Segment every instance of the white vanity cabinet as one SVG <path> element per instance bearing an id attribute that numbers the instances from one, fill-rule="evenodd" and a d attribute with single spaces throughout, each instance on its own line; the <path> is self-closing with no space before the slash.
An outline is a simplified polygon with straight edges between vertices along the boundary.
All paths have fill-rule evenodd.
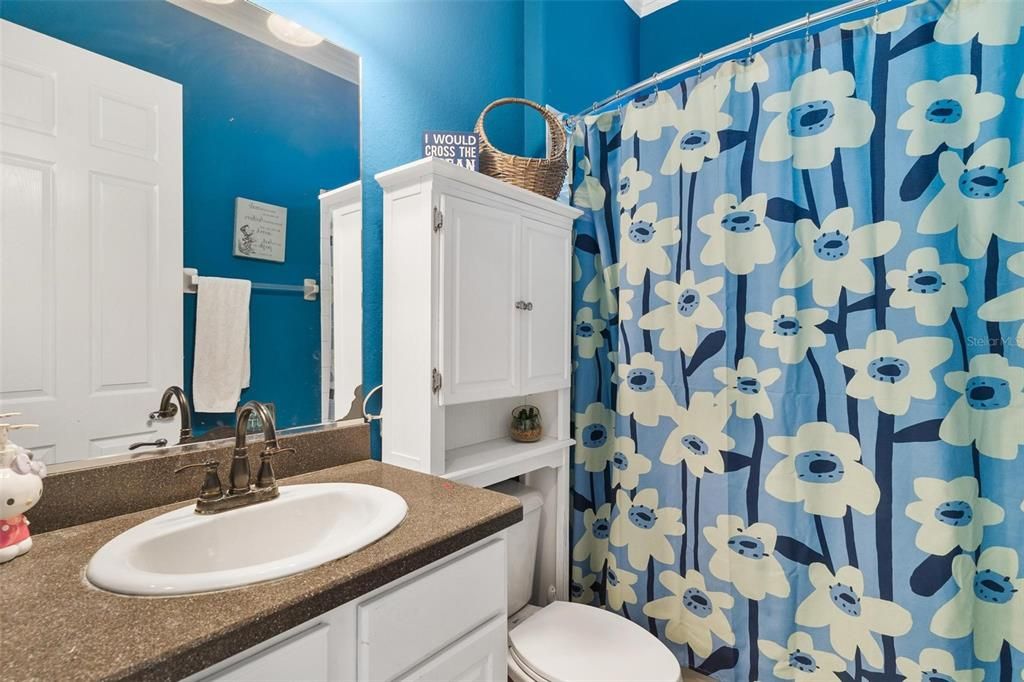
<path id="1" fill-rule="evenodd" d="M 249 649 L 189 678 L 189 682 L 336 682 L 392 680 L 503 682 L 506 678 L 507 634 L 506 549 L 504 534 L 499 534 L 436 562 Z"/>
<path id="2" fill-rule="evenodd" d="M 437 475 L 471 485 L 486 486 L 521 475 L 544 495 L 538 568 L 534 588 L 536 603 L 568 597 L 568 476 L 571 358 L 572 224 L 580 210 L 464 168 L 427 158 L 375 175 L 384 191 L 382 460 L 386 463 Z M 544 437 L 536 443 L 517 443 L 508 437 L 511 410 L 522 403 L 538 406 L 544 425 Z"/>

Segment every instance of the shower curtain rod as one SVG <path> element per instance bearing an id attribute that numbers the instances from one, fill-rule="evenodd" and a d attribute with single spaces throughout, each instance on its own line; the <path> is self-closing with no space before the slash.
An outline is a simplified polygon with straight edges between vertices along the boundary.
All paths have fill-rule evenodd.
<path id="1" fill-rule="evenodd" d="M 891 3 L 898 0 L 852 0 L 843 4 L 815 13 L 809 13 L 804 17 L 757 34 L 752 34 L 746 39 L 740 40 L 708 53 L 703 53 L 696 58 L 679 64 L 663 72 L 656 72 L 651 76 L 594 104 L 574 117 L 579 118 L 601 109 L 618 100 L 635 94 L 668 79 L 717 61 L 729 55 L 745 49 L 752 49 L 756 46 L 801 29 L 808 31 L 815 25 L 870 7 L 875 7 L 877 13 L 882 5 Z"/>

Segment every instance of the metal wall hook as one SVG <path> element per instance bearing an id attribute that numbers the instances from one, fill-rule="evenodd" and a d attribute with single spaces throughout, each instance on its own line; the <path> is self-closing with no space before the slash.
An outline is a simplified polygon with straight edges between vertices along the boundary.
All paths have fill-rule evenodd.
<path id="1" fill-rule="evenodd" d="M 374 421 L 381 420 L 382 415 L 379 413 L 375 415 L 368 412 L 368 404 L 373 395 L 382 389 L 384 385 L 378 385 L 366 393 L 362 405 L 363 422 L 368 424 Z"/>

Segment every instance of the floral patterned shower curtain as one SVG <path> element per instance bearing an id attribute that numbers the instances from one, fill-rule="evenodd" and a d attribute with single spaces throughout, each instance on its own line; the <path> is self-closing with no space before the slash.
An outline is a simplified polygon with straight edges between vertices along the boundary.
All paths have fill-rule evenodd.
<path id="1" fill-rule="evenodd" d="M 1024 457 L 1024 38 L 1024 0 L 918 0 L 902 7 L 775 44 L 624 103 L 620 110 L 586 118 L 575 127 L 572 202 L 585 212 L 576 224 L 572 599 L 618 612 L 661 638 L 686 665 L 725 680 L 1020 680 L 1024 666 Z"/>

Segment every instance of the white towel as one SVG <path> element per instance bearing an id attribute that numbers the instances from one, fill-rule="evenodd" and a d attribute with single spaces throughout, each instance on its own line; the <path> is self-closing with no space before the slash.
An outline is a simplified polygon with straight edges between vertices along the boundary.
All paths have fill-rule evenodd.
<path id="1" fill-rule="evenodd" d="M 239 401 L 241 390 L 249 386 L 250 374 L 249 312 L 251 282 L 247 280 L 199 276 L 197 296 L 194 365 L 192 392 L 193 408 L 196 412 L 220 413 L 234 412 Z"/>

